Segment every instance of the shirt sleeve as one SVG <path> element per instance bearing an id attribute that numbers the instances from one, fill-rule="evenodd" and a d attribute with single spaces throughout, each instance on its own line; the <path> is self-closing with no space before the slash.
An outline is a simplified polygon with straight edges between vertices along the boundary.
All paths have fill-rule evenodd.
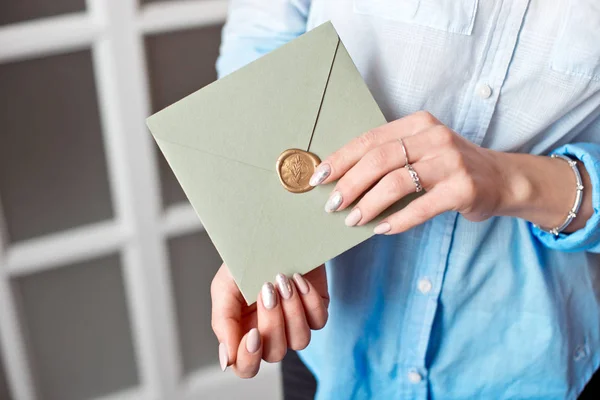
<path id="1" fill-rule="evenodd" d="M 222 33 L 222 41 L 220 49 L 220 55 L 217 61 L 217 71 L 219 78 L 226 75 L 301 35 L 306 31 L 307 18 L 311 0 L 232 0 L 229 5 L 228 18 Z"/>
<path id="2" fill-rule="evenodd" d="M 588 221 L 584 228 L 568 234 L 562 233 L 556 236 L 545 232 L 531 224 L 532 233 L 548 248 L 569 252 L 587 251 L 596 253 L 600 253 L 600 144 L 590 143 L 578 143 L 574 144 L 568 144 L 557 149 L 552 152 L 554 154 L 559 154 L 568 156 L 580 161 L 585 167 L 591 179 L 591 187 L 585 187 L 583 191 L 588 191 L 592 196 L 592 204 L 594 213 Z"/>

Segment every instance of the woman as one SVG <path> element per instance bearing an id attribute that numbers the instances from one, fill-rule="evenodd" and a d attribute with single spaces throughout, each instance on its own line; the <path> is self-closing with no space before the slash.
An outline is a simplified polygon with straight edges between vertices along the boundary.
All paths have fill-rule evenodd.
<path id="1" fill-rule="evenodd" d="M 261 360 L 280 362 L 288 349 L 305 349 L 300 355 L 318 379 L 318 399 L 577 398 L 600 363 L 600 69 L 600 8 L 596 0 L 499 0 L 487 1 L 467 0 L 235 0 L 231 3 L 218 66 L 221 77 L 327 20 L 331 21 L 390 123 L 365 133 L 324 160 L 311 180 L 314 185 L 337 182 L 325 209 L 331 213 L 353 207 L 345 222 L 349 229 L 366 223 L 407 194 L 424 189 L 426 194 L 375 227 L 376 236 L 303 277 L 278 276 L 275 285 L 266 283 L 255 307 L 247 307 L 224 265 L 212 283 L 213 327 L 219 341 L 222 367 L 231 366 L 236 374 L 247 379 L 258 372 Z"/>

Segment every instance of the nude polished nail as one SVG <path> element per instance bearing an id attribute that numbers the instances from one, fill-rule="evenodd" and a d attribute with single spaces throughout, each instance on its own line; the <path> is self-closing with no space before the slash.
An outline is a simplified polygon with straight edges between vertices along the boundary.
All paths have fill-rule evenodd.
<path id="1" fill-rule="evenodd" d="M 221 370 L 224 371 L 227 369 L 228 364 L 229 360 L 228 353 L 227 345 L 224 343 L 220 343 L 219 346 L 219 359 Z"/>
<path id="2" fill-rule="evenodd" d="M 293 278 L 295 282 L 299 292 L 304 295 L 308 294 L 310 288 L 307 283 L 305 279 L 298 273 L 293 274 Z"/>
<path id="3" fill-rule="evenodd" d="M 287 277 L 283 274 L 279 273 L 276 277 L 275 279 L 279 290 L 279 292 L 282 297 L 282 298 L 287 299 L 291 298 L 292 294 L 292 287 L 291 283 Z"/>
<path id="4" fill-rule="evenodd" d="M 259 332 L 257 328 L 254 328 L 250 330 L 246 339 L 246 348 L 248 352 L 252 354 L 259 350 L 261 344 L 261 340 Z"/>
<path id="5" fill-rule="evenodd" d="M 276 296 L 275 289 L 272 283 L 268 282 L 263 285 L 263 286 L 261 290 L 261 294 L 264 307 L 267 309 L 271 309 L 275 307 L 276 305 L 276 300 L 277 302 Z"/>
<path id="6" fill-rule="evenodd" d="M 350 212 L 345 219 L 345 225 L 349 227 L 352 227 L 357 225 L 360 221 L 362 217 L 360 209 L 356 208 Z"/>
<path id="7" fill-rule="evenodd" d="M 317 167 L 317 168 L 311 177 L 309 181 L 309 184 L 314 187 L 322 183 L 331 173 L 331 166 L 328 164 L 322 164 Z"/>
<path id="8" fill-rule="evenodd" d="M 325 205 L 325 210 L 328 214 L 329 213 L 336 211 L 341 205 L 343 201 L 342 194 L 336 191 L 332 193 L 332 194 L 328 200 Z"/>
<path id="9" fill-rule="evenodd" d="M 384 234 L 390 231 L 391 230 L 391 226 L 389 223 L 385 222 L 384 222 L 382 223 L 381 223 L 374 228 L 374 233 L 377 234 Z"/>

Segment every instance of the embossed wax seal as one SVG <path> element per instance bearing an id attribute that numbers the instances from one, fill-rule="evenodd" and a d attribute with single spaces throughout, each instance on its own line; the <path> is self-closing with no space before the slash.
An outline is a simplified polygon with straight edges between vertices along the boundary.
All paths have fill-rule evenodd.
<path id="1" fill-rule="evenodd" d="M 279 157 L 276 164 L 277 172 L 281 183 L 285 189 L 293 193 L 303 193 L 314 189 L 309 183 L 310 178 L 321 161 L 316 155 L 299 149 L 287 149 Z"/>

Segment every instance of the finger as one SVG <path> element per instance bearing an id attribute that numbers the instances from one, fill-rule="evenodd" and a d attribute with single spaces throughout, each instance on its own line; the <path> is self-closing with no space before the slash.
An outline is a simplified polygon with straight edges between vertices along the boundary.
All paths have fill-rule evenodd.
<path id="1" fill-rule="evenodd" d="M 326 269 L 324 263 L 322 265 L 310 271 L 302 276 L 302 278 L 310 282 L 317 291 L 320 296 L 326 301 L 326 305 L 329 306 L 329 300 L 328 287 L 327 274 Z"/>
<path id="2" fill-rule="evenodd" d="M 427 221 L 444 212 L 452 210 L 454 207 L 452 197 L 443 185 L 438 185 L 424 195 L 416 199 L 410 203 L 403 209 L 398 212 L 393 214 L 377 225 L 374 230 L 376 234 L 384 234 L 389 235 L 404 232 Z"/>
<path id="3" fill-rule="evenodd" d="M 254 377 L 259 372 L 262 355 L 262 350 L 263 348 L 260 334 L 257 328 L 253 328 L 243 337 L 237 350 L 237 360 L 233 367 L 233 369 L 237 376 L 245 379 Z"/>
<path id="4" fill-rule="evenodd" d="M 320 164 L 311 179 L 311 185 L 315 186 L 322 183 L 329 183 L 338 179 L 364 156 L 369 151 L 383 144 L 415 134 L 429 127 L 435 126 L 441 123 L 429 113 L 425 112 L 418 112 L 371 130 L 356 138 L 343 147 L 332 154 Z"/>
<path id="5" fill-rule="evenodd" d="M 399 200 L 410 194 L 415 192 L 416 188 L 415 184 L 412 180 L 406 168 L 400 168 L 391 172 L 385 176 L 364 195 L 348 215 L 345 222 L 347 226 L 361 226 L 371 221 Z M 427 191 L 446 178 L 446 169 L 440 168 L 436 160 L 417 162 L 413 167 L 418 174 L 422 187 Z"/>
<path id="6" fill-rule="evenodd" d="M 267 281 L 263 286 L 257 302 L 258 329 L 262 336 L 263 342 L 263 351 L 262 358 L 268 362 L 278 362 L 282 360 L 287 351 L 287 344 L 283 314 L 279 297 L 273 285 Z"/>
<path id="7" fill-rule="evenodd" d="M 293 279 L 303 305 L 306 318 L 309 327 L 314 330 L 322 329 L 325 325 L 328 319 L 328 308 L 329 302 L 328 298 L 321 297 L 318 290 L 314 287 L 312 283 L 299 274 L 295 272 Z"/>
<path id="8" fill-rule="evenodd" d="M 343 210 L 353 203 L 356 199 L 375 184 L 387 174 L 404 166 L 406 162 L 401 143 L 397 140 L 394 140 L 370 151 L 343 175 L 337 183 L 325 208 L 327 212 Z M 431 149 L 430 144 L 430 139 L 428 135 L 416 135 L 411 138 L 411 159 L 412 163 L 416 162 L 423 157 L 424 154 Z"/>
<path id="9" fill-rule="evenodd" d="M 211 322 L 213 330 L 219 341 L 219 359 L 222 370 L 236 362 L 237 350 L 242 336 L 241 325 L 241 318 L 242 308 L 245 302 L 227 267 L 223 264 L 213 279 L 211 286 L 212 308 L 212 315 Z"/>
<path id="10" fill-rule="evenodd" d="M 277 287 L 281 300 L 284 319 L 287 344 L 288 348 L 295 350 L 302 350 L 309 344 L 311 335 L 310 329 L 307 322 L 303 305 L 297 290 L 289 279 L 284 274 L 278 274 L 276 278 Z"/>

